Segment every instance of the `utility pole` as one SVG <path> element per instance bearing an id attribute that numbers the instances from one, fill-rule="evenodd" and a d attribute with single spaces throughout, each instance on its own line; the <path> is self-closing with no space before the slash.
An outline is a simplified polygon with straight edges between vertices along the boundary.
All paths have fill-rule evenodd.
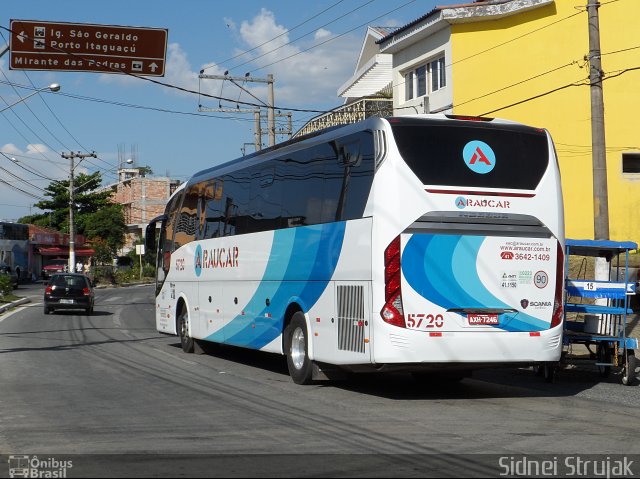
<path id="1" fill-rule="evenodd" d="M 259 152 L 262 148 L 262 137 L 261 118 L 260 109 L 256 109 L 254 112 L 255 130 L 255 150 Z"/>
<path id="2" fill-rule="evenodd" d="M 76 265 L 75 256 L 75 236 L 74 213 L 74 180 L 75 158 L 80 158 L 78 164 L 84 159 L 88 157 L 98 158 L 95 151 L 89 154 L 86 154 L 70 152 L 69 154 L 61 153 L 62 158 L 69 159 L 70 161 L 69 190 L 69 254 L 68 269 L 71 273 L 75 272 Z"/>
<path id="3" fill-rule="evenodd" d="M 601 4 L 596 0 L 588 0 L 587 6 L 589 27 L 589 54 L 588 59 L 590 67 L 591 124 L 592 134 L 593 195 L 594 199 L 594 240 L 609 240 L 608 190 L 607 183 L 606 148 L 605 133 L 603 87 L 602 82 L 604 75 L 602 68 L 601 59 L 599 24 L 598 10 Z"/>
<path id="4" fill-rule="evenodd" d="M 202 70 L 199 75 L 200 79 L 228 80 L 242 90 L 248 93 L 252 96 L 254 95 L 236 82 L 245 82 L 268 83 L 268 101 L 265 105 L 268 110 L 268 123 L 267 127 L 269 136 L 269 146 L 275 146 L 275 121 L 274 110 L 275 106 L 274 97 L 274 79 L 272 74 L 268 74 L 266 79 L 251 77 L 248 72 L 244 77 L 229 76 L 228 74 L 222 75 L 210 75 L 204 74 Z M 200 107 L 198 111 L 219 111 L 239 113 L 250 112 L 255 112 L 255 109 L 234 109 L 224 108 L 212 109 Z M 256 133 L 257 138 L 261 138 L 261 134 Z"/>
<path id="5" fill-rule="evenodd" d="M 275 132 L 274 99 L 274 82 L 272 73 L 267 75 L 268 85 L 268 121 L 267 121 L 269 136 L 269 147 L 275 146 Z"/>
<path id="6" fill-rule="evenodd" d="M 590 82 L 591 112 L 592 147 L 593 189 L 594 213 L 594 240 L 609 240 L 609 234 L 608 195 L 604 115 L 603 82 L 604 73 L 602 69 L 601 58 L 599 22 L 599 15 L 598 10 L 601 3 L 597 0 L 587 0 L 588 23 L 589 33 L 589 52 L 588 59 L 590 70 L 589 78 Z M 595 258 L 594 276 L 595 280 L 609 280 L 610 271 L 609 266 L 605 258 Z M 606 300 L 598 299 L 596 303 L 606 304 Z"/>

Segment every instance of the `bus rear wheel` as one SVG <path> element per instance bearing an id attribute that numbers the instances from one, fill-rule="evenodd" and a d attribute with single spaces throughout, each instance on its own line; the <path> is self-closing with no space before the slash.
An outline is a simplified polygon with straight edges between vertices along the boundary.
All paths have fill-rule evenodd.
<path id="1" fill-rule="evenodd" d="M 312 383 L 313 364 L 308 355 L 308 335 L 305 318 L 303 312 L 296 312 L 293 316 L 291 321 L 285 329 L 285 351 L 289 373 L 293 381 L 297 384 L 304 385 Z"/>
<path id="2" fill-rule="evenodd" d="M 177 324 L 178 328 L 178 332 L 180 339 L 182 348 L 184 352 L 189 353 L 194 353 L 194 342 L 193 338 L 189 334 L 189 318 L 188 311 L 184 305 L 179 315 Z"/>

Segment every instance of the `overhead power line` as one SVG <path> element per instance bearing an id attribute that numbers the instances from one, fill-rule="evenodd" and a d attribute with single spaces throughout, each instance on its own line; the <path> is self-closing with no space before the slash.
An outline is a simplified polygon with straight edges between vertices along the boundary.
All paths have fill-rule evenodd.
<path id="1" fill-rule="evenodd" d="M 279 60 L 258 67 L 253 71 L 257 71 L 287 60 L 303 53 L 305 53 L 320 46 L 324 45 L 344 36 L 358 29 L 371 24 L 371 23 L 399 10 L 413 3 L 418 0 L 410 0 L 402 5 L 370 20 L 353 28 L 303 50 Z M 288 108 L 280 108 L 295 112 L 296 110 Z"/>
<path id="2" fill-rule="evenodd" d="M 213 65 L 204 69 L 207 70 L 211 68 L 216 65 L 221 65 L 227 62 L 243 56 L 264 46 L 289 33 L 295 30 L 305 24 L 325 13 L 336 6 L 343 2 L 345 0 L 339 0 L 325 9 L 302 22 L 288 29 L 282 33 L 250 49 L 224 60 L 220 62 L 217 62 Z"/>
<path id="3" fill-rule="evenodd" d="M 361 9 L 370 4 L 376 0 L 370 0 L 342 15 L 339 16 L 317 28 L 288 42 L 273 49 L 263 53 L 260 55 L 230 68 L 231 71 L 247 64 L 255 61 L 263 57 L 292 44 L 299 40 L 308 36 L 316 32 L 318 29 L 323 28 L 342 19 L 346 16 L 351 14 Z M 341 36 L 353 30 L 351 30 L 340 35 Z M 261 67 L 257 70 L 265 68 Z M 359 25 L 356 29 L 361 27 Z M 338 38 L 337 36 L 332 38 Z M 316 46 L 322 45 L 320 44 Z M 317 47 L 315 46 L 311 48 Z"/>
<path id="4" fill-rule="evenodd" d="M 479 116 L 487 116 L 499 111 L 523 104 L 549 95 L 551 94 L 568 88 L 580 86 L 589 86 L 588 79 L 581 80 L 577 82 L 573 82 L 541 93 L 522 100 L 517 101 L 508 105 L 485 112 L 480 114 Z"/>
<path id="5" fill-rule="evenodd" d="M 223 101 L 234 102 L 245 106 L 260 107 L 260 104 L 244 101 L 238 101 L 220 96 L 204 93 L 164 82 L 158 80 L 153 78 L 137 75 L 133 73 L 111 68 L 112 71 L 126 75 L 155 84 L 183 92 Z M 279 61 L 283 61 L 296 55 L 306 52 L 343 36 L 370 23 L 416 2 L 418 0 L 410 0 L 402 5 L 372 19 L 350 30 L 295 54 Z M 333 110 L 304 109 L 302 108 L 293 108 L 275 105 L 274 109 L 294 112 L 315 113 L 326 113 Z M 82 56 L 56 47 L 51 47 L 56 51 L 78 59 L 89 60 Z M 1 25 L 0 28 L 12 33 L 16 33 L 9 28 Z M 30 39 L 29 35 L 23 35 L 25 38 Z M 262 69 L 269 65 L 258 68 Z"/>
<path id="6" fill-rule="evenodd" d="M 43 179 L 50 181 L 57 181 L 49 177 L 43 175 L 23 165 L 18 160 L 14 161 L 14 159 L 8 155 L 3 152 L 0 151 L 0 154 L 9 160 L 14 164 L 22 169 Z"/>

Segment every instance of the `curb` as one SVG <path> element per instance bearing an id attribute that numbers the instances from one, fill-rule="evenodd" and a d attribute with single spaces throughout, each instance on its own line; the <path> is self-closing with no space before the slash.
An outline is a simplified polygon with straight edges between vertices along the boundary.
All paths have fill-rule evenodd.
<path id="1" fill-rule="evenodd" d="M 94 289 L 118 288 L 136 286 L 145 285 L 152 285 L 156 283 L 152 282 L 134 282 L 136 283 L 132 283 L 110 284 L 99 284 L 95 286 L 94 285 Z"/>
<path id="2" fill-rule="evenodd" d="M 2 306 L 0 306 L 0 314 L 5 312 L 8 310 L 18 306 L 24 304 L 31 302 L 32 301 L 28 298 L 20 298 L 22 299 L 7 304 Z"/>

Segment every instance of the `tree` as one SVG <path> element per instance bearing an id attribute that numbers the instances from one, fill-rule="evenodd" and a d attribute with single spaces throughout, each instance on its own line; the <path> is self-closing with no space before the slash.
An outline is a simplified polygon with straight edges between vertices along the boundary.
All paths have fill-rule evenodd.
<path id="1" fill-rule="evenodd" d="M 122 206 L 111 202 L 111 191 L 98 191 L 102 181 L 101 174 L 97 172 L 92 174 L 78 174 L 74 181 L 74 222 L 76 233 L 84 235 L 88 241 L 102 240 L 112 256 L 116 254 L 117 249 L 123 247 L 126 228 Z M 44 195 L 49 198 L 34 205 L 45 212 L 41 214 L 28 216 L 19 219 L 20 223 L 29 223 L 52 228 L 63 233 L 69 233 L 69 180 L 51 182 L 45 189 Z"/>
<path id="2" fill-rule="evenodd" d="M 144 177 L 148 175 L 152 175 L 153 173 L 153 171 L 151 167 L 149 166 L 142 166 L 137 168 L 140 176 Z"/>
<path id="3" fill-rule="evenodd" d="M 106 243 L 110 251 L 112 256 L 115 256 L 117 250 L 124 245 L 124 234 L 126 230 L 126 225 L 124 218 L 122 205 L 110 203 L 110 204 L 91 214 L 84 215 L 83 220 L 83 229 L 84 233 L 89 240 L 100 239 Z"/>
<path id="4" fill-rule="evenodd" d="M 69 179 L 60 181 L 54 181 L 45 188 L 44 196 L 49 198 L 33 205 L 44 211 L 44 213 L 23 217 L 18 221 L 49 227 L 64 233 L 69 233 Z M 96 192 L 102 181 L 101 174 L 97 172 L 90 175 L 78 174 L 74 181 L 74 198 L 76 231 L 84 235 L 83 220 L 86 215 L 90 215 L 111 204 L 109 200 L 111 195 L 110 191 Z"/>
<path id="5" fill-rule="evenodd" d="M 95 251 L 94 259 L 97 263 L 102 265 L 106 264 L 110 265 L 113 258 L 113 253 L 107 242 L 100 238 L 98 238 L 92 241 L 92 246 Z"/>

